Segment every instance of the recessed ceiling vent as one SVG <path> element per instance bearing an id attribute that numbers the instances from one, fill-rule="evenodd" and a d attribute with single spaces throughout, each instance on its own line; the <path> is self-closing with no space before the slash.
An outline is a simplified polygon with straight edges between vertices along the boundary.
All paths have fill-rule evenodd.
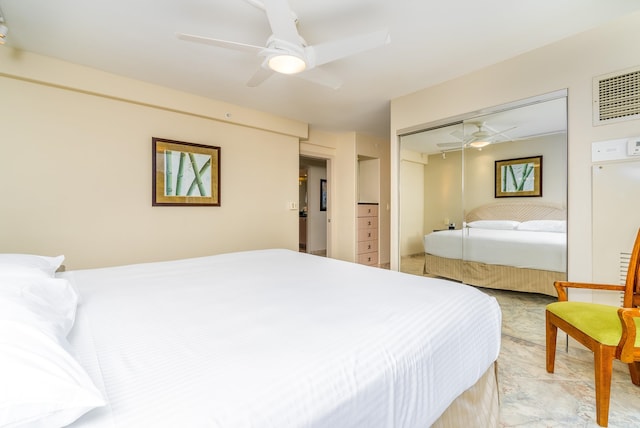
<path id="1" fill-rule="evenodd" d="M 629 120 L 640 119 L 640 67 L 634 68 L 594 77 L 593 82 L 593 98 L 594 102 L 593 117 L 594 125 L 599 125 L 616 122 Z"/>

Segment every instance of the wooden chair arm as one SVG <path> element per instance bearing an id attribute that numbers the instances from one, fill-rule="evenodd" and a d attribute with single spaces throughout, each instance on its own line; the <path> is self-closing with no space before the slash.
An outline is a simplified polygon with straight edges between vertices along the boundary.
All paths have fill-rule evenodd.
<path id="1" fill-rule="evenodd" d="M 594 289 L 603 290 L 620 291 L 625 292 L 625 285 L 602 284 L 594 283 L 585 283 L 566 281 L 554 281 L 554 287 L 556 288 L 558 295 L 558 301 L 567 301 L 568 299 L 567 288 L 571 288 Z"/>
<path id="2" fill-rule="evenodd" d="M 618 315 L 622 323 L 623 332 L 618 347 L 620 354 L 619 359 L 625 363 L 630 363 L 636 360 L 634 354 L 640 354 L 640 348 L 636 348 L 635 346 L 637 330 L 634 318 L 640 318 L 640 308 L 620 308 L 618 311 Z"/>

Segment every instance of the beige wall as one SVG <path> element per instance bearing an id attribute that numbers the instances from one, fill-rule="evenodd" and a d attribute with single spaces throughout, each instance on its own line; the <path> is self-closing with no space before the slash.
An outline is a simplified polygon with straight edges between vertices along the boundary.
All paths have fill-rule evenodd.
<path id="1" fill-rule="evenodd" d="M 298 200 L 298 140 L 307 137 L 306 124 L 115 76 L 48 58 L 2 48 L 0 52 L 0 91 L 3 101 L 0 105 L 1 152 L 0 185 L 0 252 L 25 252 L 51 255 L 66 254 L 66 268 L 74 269 L 205 255 L 238 250 L 277 247 L 298 249 L 298 211 L 288 209 L 288 202 Z M 151 137 L 158 137 L 221 147 L 221 207 L 151 207 Z"/>
<path id="2" fill-rule="evenodd" d="M 592 276 L 591 205 L 591 142 L 640 135 L 640 121 L 636 120 L 594 127 L 592 123 L 592 77 L 599 75 L 640 65 L 640 11 L 609 24 L 530 52 L 476 72 L 391 101 L 392 181 L 397 179 L 397 134 L 400 130 L 470 112 L 563 89 L 568 89 L 568 189 L 568 237 L 569 241 L 568 274 L 571 280 L 590 280 Z M 392 216 L 392 268 L 398 252 L 397 218 Z M 398 195 L 396 191 L 392 195 L 392 206 L 398 206 Z M 392 190 L 397 185 L 392 182 Z"/>

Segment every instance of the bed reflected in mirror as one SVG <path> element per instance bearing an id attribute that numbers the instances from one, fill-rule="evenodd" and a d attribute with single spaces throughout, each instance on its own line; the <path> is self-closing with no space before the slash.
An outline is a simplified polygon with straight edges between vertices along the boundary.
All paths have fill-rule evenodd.
<path id="1" fill-rule="evenodd" d="M 555 296 L 552 281 L 566 279 L 567 241 L 566 237 L 567 221 L 566 209 L 567 193 L 567 136 L 566 95 L 539 102 L 530 103 L 488 114 L 479 114 L 430 127 L 400 137 L 400 234 L 399 239 L 400 271 L 446 278 L 482 287 L 539 293 Z"/>

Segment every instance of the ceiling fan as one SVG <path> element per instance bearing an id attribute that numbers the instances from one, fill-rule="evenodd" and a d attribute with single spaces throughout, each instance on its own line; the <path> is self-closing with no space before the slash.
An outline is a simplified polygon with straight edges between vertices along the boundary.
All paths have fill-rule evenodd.
<path id="1" fill-rule="evenodd" d="M 461 149 L 464 147 L 471 147 L 481 149 L 495 141 L 499 136 L 503 137 L 504 141 L 511 141 L 512 139 L 504 133 L 516 128 L 515 126 L 504 130 L 498 131 L 491 128 L 483 122 L 468 122 L 477 127 L 477 131 L 465 137 L 463 132 L 459 130 L 452 132 L 451 135 L 461 140 L 457 142 L 443 143 L 438 143 L 437 146 L 444 149 Z"/>
<path id="2" fill-rule="evenodd" d="M 298 74 L 302 78 L 337 90 L 342 85 L 340 79 L 321 70 L 318 66 L 385 45 L 391 41 L 387 29 L 370 33 L 357 35 L 344 39 L 326 42 L 314 45 L 308 45 L 298 32 L 297 27 L 298 18 L 291 9 L 287 0 L 244 0 L 252 5 L 265 11 L 273 34 L 267 39 L 265 46 L 258 46 L 230 41 L 183 33 L 175 33 L 178 38 L 186 41 L 195 42 L 256 54 L 263 60 L 260 67 L 247 83 L 247 86 L 254 87 L 259 85 L 276 72 L 284 74 Z"/>

